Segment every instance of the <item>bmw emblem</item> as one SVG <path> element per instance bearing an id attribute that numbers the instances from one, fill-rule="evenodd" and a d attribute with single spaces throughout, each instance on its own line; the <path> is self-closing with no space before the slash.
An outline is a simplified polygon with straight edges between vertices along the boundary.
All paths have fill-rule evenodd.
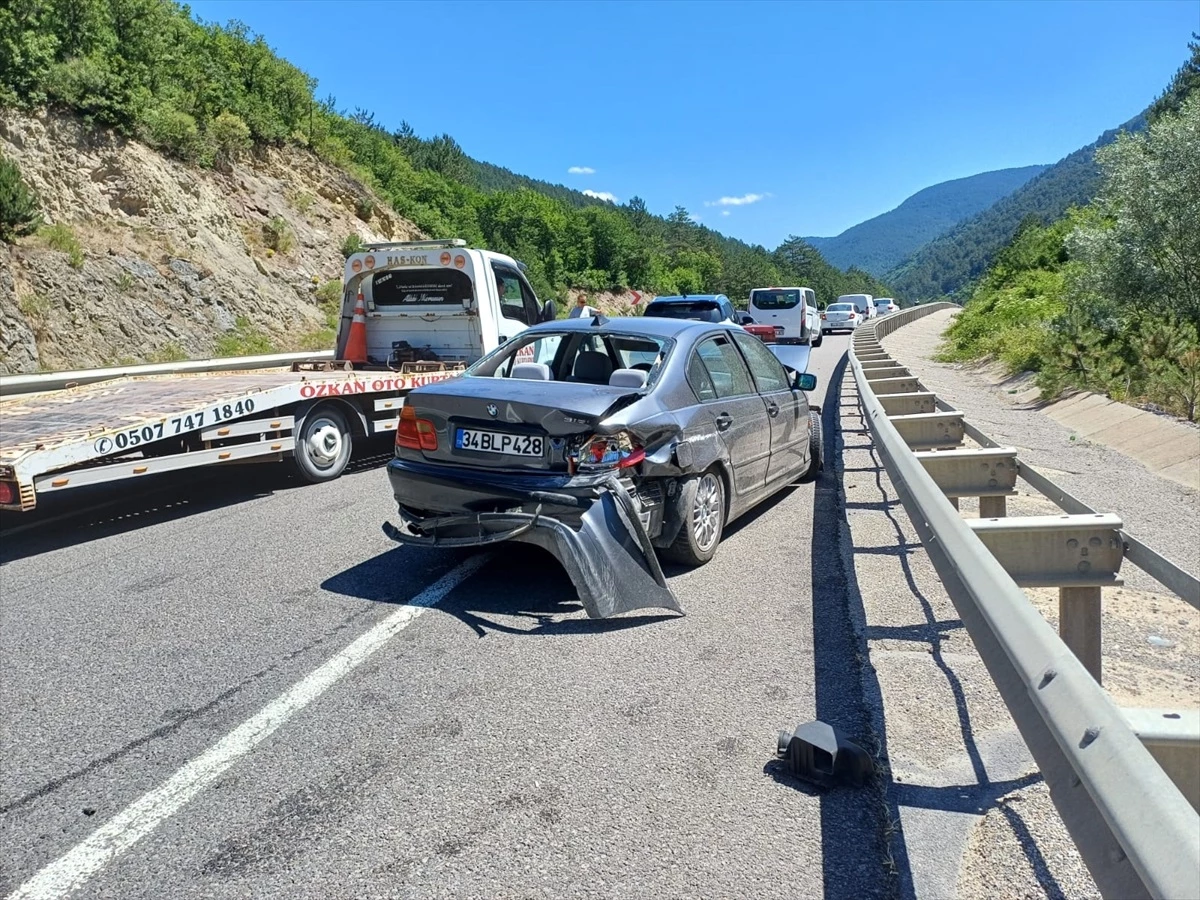
<path id="1" fill-rule="evenodd" d="M 494 404 L 488 404 L 486 408 L 489 415 L 493 417 L 497 416 L 499 411 L 497 405 L 493 403 Z"/>

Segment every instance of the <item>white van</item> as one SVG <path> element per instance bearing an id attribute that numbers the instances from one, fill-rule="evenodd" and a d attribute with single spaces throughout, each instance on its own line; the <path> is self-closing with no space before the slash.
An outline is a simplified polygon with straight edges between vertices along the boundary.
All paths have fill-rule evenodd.
<path id="1" fill-rule="evenodd" d="M 819 313 L 814 290 L 806 287 L 771 287 L 751 289 L 750 293 L 749 312 L 756 324 L 774 326 L 777 342 L 784 343 L 820 345 L 822 341 Z"/>
<path id="2" fill-rule="evenodd" d="M 875 317 L 877 314 L 873 300 L 873 296 L 869 294 L 848 294 L 837 297 L 837 303 L 852 303 L 858 311 L 863 321 Z"/>

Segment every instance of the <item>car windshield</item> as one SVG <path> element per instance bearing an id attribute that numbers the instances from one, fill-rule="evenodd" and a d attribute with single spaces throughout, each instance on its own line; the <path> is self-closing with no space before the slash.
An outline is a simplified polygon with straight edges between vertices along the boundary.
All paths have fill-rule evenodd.
<path id="1" fill-rule="evenodd" d="M 644 316 L 696 320 L 717 323 L 722 321 L 723 316 L 718 304 L 712 301 L 668 301 L 660 302 L 656 301 L 650 303 L 644 312 Z"/>
<path id="2" fill-rule="evenodd" d="M 843 303 L 841 304 L 834 304 L 828 307 L 828 311 L 833 312 L 847 312 L 854 309 L 853 304 Z"/>
<path id="3" fill-rule="evenodd" d="M 794 290 L 771 289 L 773 290 L 756 290 L 752 292 L 752 304 L 759 309 L 790 309 L 796 307 L 800 301 L 800 291 Z"/>
<path id="4" fill-rule="evenodd" d="M 615 332 L 550 331 L 523 335 L 489 354 L 467 369 L 466 376 L 512 378 L 607 385 L 615 383 L 623 387 L 637 387 L 638 376 L 631 375 L 629 370 L 645 374 L 644 386 L 652 388 L 675 343 L 671 339 Z M 625 369 L 615 380 L 612 373 Z"/>

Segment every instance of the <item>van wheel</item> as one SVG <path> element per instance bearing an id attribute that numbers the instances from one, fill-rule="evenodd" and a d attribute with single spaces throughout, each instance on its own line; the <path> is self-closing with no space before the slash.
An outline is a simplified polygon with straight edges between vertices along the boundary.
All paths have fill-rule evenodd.
<path id="1" fill-rule="evenodd" d="M 688 477 L 682 484 L 682 507 L 685 520 L 674 542 L 663 550 L 663 556 L 673 562 L 691 566 L 699 566 L 712 559 L 721 540 L 725 518 L 724 484 L 720 475 L 714 470 L 709 470 L 701 475 Z"/>
<path id="2" fill-rule="evenodd" d="M 295 436 L 293 463 L 296 470 L 303 479 L 311 483 L 334 480 L 343 473 L 350 459 L 353 443 L 352 434 L 345 414 L 334 405 L 324 405 L 311 410 L 305 417 L 300 430 Z"/>
<path id="3" fill-rule="evenodd" d="M 818 329 L 815 339 L 811 339 L 811 347 L 820 347 L 823 341 L 824 331 Z"/>
<path id="4" fill-rule="evenodd" d="M 810 410 L 809 415 L 811 425 L 809 450 L 810 456 L 809 464 L 801 476 L 801 482 L 808 482 L 816 480 L 818 474 L 823 468 L 823 431 L 820 416 L 817 412 Z"/>

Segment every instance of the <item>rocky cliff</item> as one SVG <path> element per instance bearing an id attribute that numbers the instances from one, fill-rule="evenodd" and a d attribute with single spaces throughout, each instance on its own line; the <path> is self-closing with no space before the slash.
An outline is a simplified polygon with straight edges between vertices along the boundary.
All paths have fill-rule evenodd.
<path id="1" fill-rule="evenodd" d="M 220 354 L 331 348 L 329 288 L 319 289 L 342 275 L 342 242 L 353 233 L 366 240 L 424 238 L 412 224 L 396 215 L 364 185 L 300 147 L 263 148 L 225 165 L 223 171 L 192 167 L 165 157 L 146 146 L 57 113 L 26 114 L 4 109 L 0 114 L 0 152 L 20 165 L 25 181 L 38 193 L 46 225 L 38 234 L 0 248 L 0 373 L 19 373 L 123 363 L 205 357 Z"/>

